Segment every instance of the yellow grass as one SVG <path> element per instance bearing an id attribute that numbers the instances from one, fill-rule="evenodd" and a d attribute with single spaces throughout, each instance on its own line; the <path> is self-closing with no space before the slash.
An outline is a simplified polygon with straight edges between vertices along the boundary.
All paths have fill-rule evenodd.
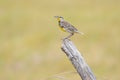
<path id="1" fill-rule="evenodd" d="M 68 34 L 59 30 L 57 23 L 57 20 L 52 16 L 58 15 L 63 16 L 66 20 L 70 22 L 74 25 L 81 31 L 85 33 L 85 37 L 78 34 L 71 38 L 82 53 L 87 62 L 92 69 L 98 80 L 119 80 L 120 78 L 119 73 L 120 75 L 120 63 L 119 65 L 120 59 L 120 1 L 118 0 L 61 0 L 6 0 L 0 0 L 0 80 L 57 80 L 61 79 L 64 80 L 78 80 L 79 76 L 75 73 L 69 72 L 71 71 L 75 72 L 75 70 L 64 53 L 60 50 L 61 44 L 61 39 Z M 58 74 L 62 72 L 64 74 Z"/>

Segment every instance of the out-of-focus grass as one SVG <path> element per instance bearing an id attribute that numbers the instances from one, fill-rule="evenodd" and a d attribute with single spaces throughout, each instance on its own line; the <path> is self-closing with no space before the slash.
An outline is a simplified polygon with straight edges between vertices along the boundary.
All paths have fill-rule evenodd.
<path id="1" fill-rule="evenodd" d="M 1 0 L 0 3 L 0 80 L 38 80 L 49 79 L 54 80 L 59 79 L 51 75 L 53 75 L 71 70 L 75 71 L 73 67 L 67 58 L 64 54 L 60 49 L 61 43 L 61 39 L 68 34 L 60 31 L 58 27 L 57 22 L 53 16 L 60 15 L 77 27 L 81 31 L 85 33 L 85 36 L 81 36 L 76 34 L 75 36 L 71 38 L 82 53 L 87 62 L 90 66 L 98 79 L 99 80 L 103 79 L 104 80 L 119 80 L 120 76 L 119 75 L 120 71 L 119 66 L 120 68 L 119 60 L 120 62 L 120 35 L 120 0 L 88 0 L 84 1 L 76 0 L 51 0 L 53 1 L 45 0 Z M 78 79 L 78 75 L 76 76 L 73 74 L 69 73 L 64 75 L 60 74 L 56 76 L 62 77 L 69 80 Z"/>

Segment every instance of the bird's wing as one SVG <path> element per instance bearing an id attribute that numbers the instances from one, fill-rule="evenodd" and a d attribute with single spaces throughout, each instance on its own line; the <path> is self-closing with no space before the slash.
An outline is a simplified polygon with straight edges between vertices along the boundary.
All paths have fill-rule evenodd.
<path id="1" fill-rule="evenodd" d="M 65 28 L 65 29 L 70 31 L 73 32 L 78 32 L 78 31 L 74 26 L 69 23 L 65 21 L 61 21 L 60 24 L 61 27 Z"/>

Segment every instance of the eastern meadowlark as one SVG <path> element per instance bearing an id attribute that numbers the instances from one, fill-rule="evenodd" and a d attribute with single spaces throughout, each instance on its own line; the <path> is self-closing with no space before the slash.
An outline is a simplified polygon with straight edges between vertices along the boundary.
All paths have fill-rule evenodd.
<path id="1" fill-rule="evenodd" d="M 65 21 L 63 17 L 59 16 L 55 16 L 55 18 L 57 18 L 59 26 L 63 32 L 64 31 L 70 33 L 70 35 L 68 35 L 68 36 L 63 39 L 65 39 L 69 38 L 75 34 L 73 33 L 79 33 L 83 35 L 85 33 L 80 32 L 72 25 L 66 21 Z"/>

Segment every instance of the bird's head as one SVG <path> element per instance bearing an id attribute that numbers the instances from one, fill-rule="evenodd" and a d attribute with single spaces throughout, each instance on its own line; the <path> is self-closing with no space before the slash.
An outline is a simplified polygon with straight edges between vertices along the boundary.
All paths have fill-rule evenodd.
<path id="1" fill-rule="evenodd" d="M 53 16 L 59 21 L 63 21 L 65 19 L 61 16 Z"/>

